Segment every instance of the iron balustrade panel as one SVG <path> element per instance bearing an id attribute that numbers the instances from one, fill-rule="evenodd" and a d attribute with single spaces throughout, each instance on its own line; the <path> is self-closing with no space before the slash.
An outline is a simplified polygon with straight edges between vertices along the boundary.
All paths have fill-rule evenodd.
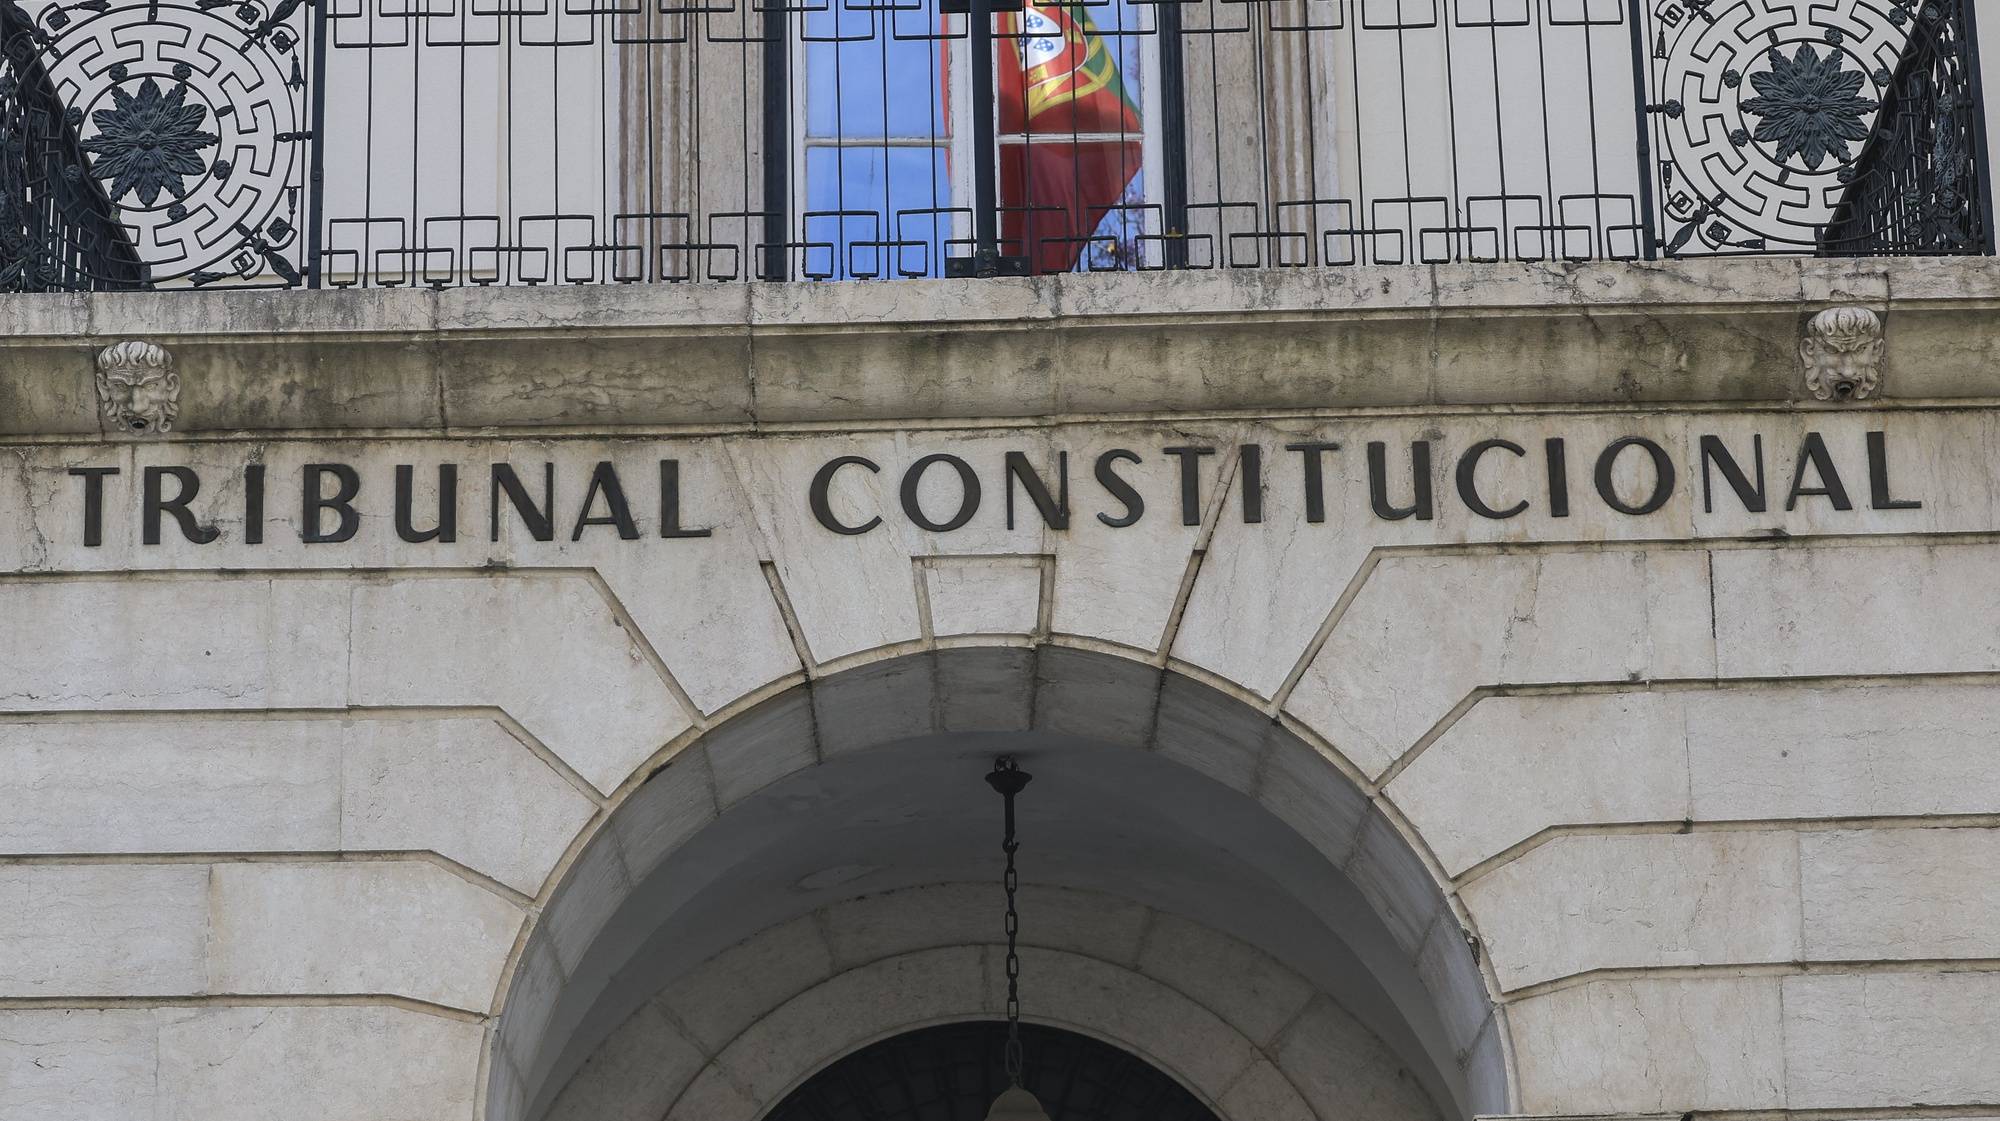
<path id="1" fill-rule="evenodd" d="M 1826 254 L 1975 254 L 1992 252 L 1983 120 L 1971 0 L 1855 0 L 1805 5 L 1791 0 L 1664 0 L 1652 10 L 1652 47 L 1647 65 L 1663 253 L 1681 255 L 1786 252 Z"/>
<path id="2" fill-rule="evenodd" d="M 1972 0 L 744 0 L 0 0 L 0 288 L 383 286 L 869 279 L 954 275 L 1757 254 L 1990 253 L 1993 234 Z"/>
<path id="3" fill-rule="evenodd" d="M 0 266 L 0 289 L 101 289 L 156 285 L 296 285 L 303 282 L 309 214 L 311 12 L 298 0 L 196 0 L 135 3 L 92 0 L 70 3 L 0 2 L 0 148 L 0 240 L 8 254 Z"/>

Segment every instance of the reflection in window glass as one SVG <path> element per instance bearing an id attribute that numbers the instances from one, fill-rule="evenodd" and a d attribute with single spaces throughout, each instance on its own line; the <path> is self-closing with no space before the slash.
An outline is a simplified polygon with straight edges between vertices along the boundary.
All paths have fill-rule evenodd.
<path id="1" fill-rule="evenodd" d="M 947 244 L 965 254 L 970 154 L 953 151 L 968 141 L 953 128 L 953 75 L 967 66 L 963 17 L 943 16 L 936 0 L 825 0 L 825 7 L 802 14 L 804 249 L 797 255 L 803 274 L 814 279 L 943 275 Z M 1133 268 L 1146 263 L 1146 235 L 1160 232 L 1143 173 L 1147 130 L 1140 84 L 1152 45 L 1151 3 L 1093 0 L 1078 4 L 1037 4 L 995 17 L 995 115 L 999 133 L 998 170 L 1003 254 L 1026 257 L 1035 272 Z"/>

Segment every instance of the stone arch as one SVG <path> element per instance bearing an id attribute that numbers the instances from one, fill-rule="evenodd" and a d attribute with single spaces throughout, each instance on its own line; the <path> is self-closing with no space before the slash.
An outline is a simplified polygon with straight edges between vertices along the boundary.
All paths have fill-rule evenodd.
<path id="1" fill-rule="evenodd" d="M 985 880 L 997 808 L 977 778 L 994 753 L 1018 753 L 1050 776 L 1023 813 L 1047 815 L 1039 839 L 1049 886 L 1098 890 L 1246 942 L 1306 979 L 1407 1068 L 1443 1117 L 1508 1112 L 1509 1082 L 1503 1024 L 1462 919 L 1394 810 L 1355 782 L 1338 759 L 1241 698 L 1157 665 L 1074 647 L 949 648 L 890 657 L 785 690 L 711 727 L 637 782 L 572 860 L 514 959 L 489 1054 L 484 1116 L 490 1121 L 540 1121 L 573 1075 L 651 996 L 726 949 L 832 904 L 903 888 Z M 888 845 L 917 859 L 836 859 Z M 1153 883 L 1133 870 L 1156 865 L 1166 870 Z M 1118 845 L 1152 845 L 1143 861 Z"/>
<path id="2" fill-rule="evenodd" d="M 815 1073 L 858 1049 L 913 1027 L 996 1017 L 1003 1011 L 1002 945 L 976 922 L 992 916 L 993 887 L 986 884 L 953 884 L 902 890 L 848 901 L 758 934 L 712 958 L 641 1006 L 595 1050 L 555 1098 L 548 1121 L 754 1121 Z M 1212 929 L 1101 893 L 1051 888 L 1024 893 L 1026 1019 L 1098 1038 L 1140 1057 L 1182 1084 L 1225 1121 L 1374 1117 L 1432 1121 L 1438 1116 L 1423 1089 L 1378 1039 L 1330 997 L 1258 949 Z M 719 991 L 751 998 L 728 1023 L 745 1025 L 715 1048 L 688 1024 L 703 1013 L 689 1002 Z M 774 991 L 755 975 L 780 953 L 826 964 Z M 1327 1054 L 1345 1059 L 1337 1078 L 1313 1058 Z"/>

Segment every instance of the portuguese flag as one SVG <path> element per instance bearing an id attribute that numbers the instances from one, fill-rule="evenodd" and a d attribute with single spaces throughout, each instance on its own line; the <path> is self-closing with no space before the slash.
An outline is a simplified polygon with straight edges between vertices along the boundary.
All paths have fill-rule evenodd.
<path id="1" fill-rule="evenodd" d="M 1066 272 L 1074 269 L 1090 238 L 1141 169 L 1142 151 L 1141 118 L 1121 79 L 1116 57 L 1082 6 L 1029 2 L 1020 13 L 1002 15 L 996 69 L 999 114 L 1002 235 L 1010 252 L 1028 256 L 1036 273 Z"/>

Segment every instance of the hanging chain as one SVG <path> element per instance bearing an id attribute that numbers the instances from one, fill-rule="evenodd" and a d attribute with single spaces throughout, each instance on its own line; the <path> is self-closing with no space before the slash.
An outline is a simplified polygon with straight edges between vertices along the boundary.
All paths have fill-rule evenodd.
<path id="1" fill-rule="evenodd" d="M 1006 895 L 1005 931 L 1007 936 L 1005 967 L 1007 982 L 1006 1010 L 1008 1030 L 1005 1052 L 1005 1070 L 1012 1086 L 1021 1086 L 1024 1066 L 1022 1045 L 1019 1034 L 1020 1007 L 1019 994 L 1020 962 L 1018 952 L 1019 917 L 1017 907 L 1018 875 L 1015 858 L 1019 847 L 1016 837 L 1015 797 L 1027 784 L 1031 776 L 1020 770 L 1011 757 L 1000 757 L 987 781 L 1003 796 L 1005 805 L 1003 850 L 1006 860 L 1003 884 Z"/>

